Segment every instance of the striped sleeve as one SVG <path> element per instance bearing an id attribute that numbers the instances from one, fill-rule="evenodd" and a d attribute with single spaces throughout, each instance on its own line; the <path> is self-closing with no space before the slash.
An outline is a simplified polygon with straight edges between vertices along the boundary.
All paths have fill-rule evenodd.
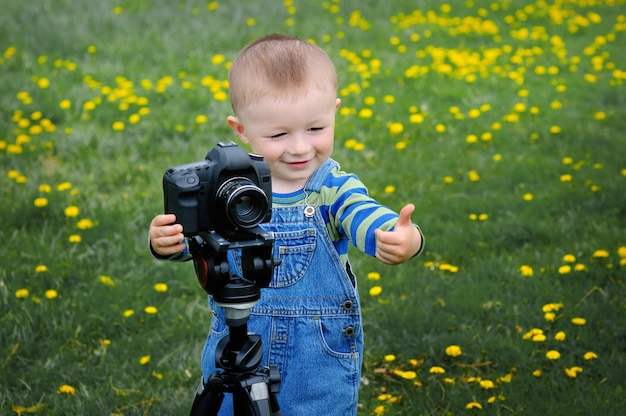
<path id="1" fill-rule="evenodd" d="M 386 231 L 391 230 L 397 221 L 398 215 L 387 207 L 380 204 L 369 196 L 366 186 L 354 175 L 345 173 L 335 168 L 327 178 L 321 191 L 321 198 L 328 207 L 328 222 L 331 238 L 337 239 L 343 236 L 349 239 L 353 246 L 367 254 L 374 256 L 376 252 L 376 239 L 373 231 L 378 228 Z"/>

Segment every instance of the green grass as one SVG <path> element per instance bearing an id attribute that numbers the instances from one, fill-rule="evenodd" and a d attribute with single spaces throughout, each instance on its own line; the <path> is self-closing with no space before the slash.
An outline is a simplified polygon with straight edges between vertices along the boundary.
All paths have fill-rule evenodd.
<path id="1" fill-rule="evenodd" d="M 412 219 L 421 225 L 428 242 L 423 256 L 398 267 L 388 267 L 355 251 L 351 258 L 358 274 L 364 313 L 366 350 L 360 414 L 419 415 L 442 414 L 619 414 L 626 405 L 623 374 L 626 367 L 626 237 L 626 105 L 625 80 L 626 4 L 623 0 L 550 2 L 424 1 L 361 2 L 356 0 L 263 2 L 61 1 L 0 2 L 0 40 L 0 414 L 187 415 L 200 373 L 199 360 L 211 315 L 190 264 L 158 263 L 146 250 L 149 219 L 162 210 L 161 177 L 167 167 L 201 159 L 218 140 L 234 139 L 224 120 L 231 110 L 225 99 L 227 64 L 247 42 L 269 32 L 286 32 L 316 41 L 329 53 L 338 70 L 342 102 L 337 120 L 335 157 L 347 171 L 356 172 L 380 201 L 396 209 L 411 201 L 418 207 Z M 545 320 L 543 306 L 560 303 L 552 321 Z M 545 341 L 525 339 L 533 328 L 544 330 Z M 463 353 L 453 358 L 444 351 L 455 344 Z M 559 360 L 545 357 L 550 349 L 560 352 Z M 572 318 L 585 318 L 585 325 L 574 325 Z M 377 285 L 383 290 L 374 297 L 369 291 Z M 444 368 L 445 374 L 431 373 L 433 366 Z M 553 338 L 562 330 L 565 340 Z M 598 358 L 585 360 L 588 351 Z"/>

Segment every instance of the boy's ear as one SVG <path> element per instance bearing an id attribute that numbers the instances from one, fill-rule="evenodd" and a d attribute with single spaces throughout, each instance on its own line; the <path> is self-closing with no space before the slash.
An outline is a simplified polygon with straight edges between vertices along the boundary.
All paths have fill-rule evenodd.
<path id="1" fill-rule="evenodd" d="M 245 144 L 249 144 L 249 141 L 246 136 L 244 127 L 240 123 L 238 118 L 234 116 L 228 116 L 227 118 L 227 122 L 228 124 L 231 128 L 239 137 L 241 141 Z"/>
<path id="2" fill-rule="evenodd" d="M 336 104 L 335 111 L 337 111 L 340 106 L 341 102 L 341 99 L 339 98 L 336 99 Z"/>

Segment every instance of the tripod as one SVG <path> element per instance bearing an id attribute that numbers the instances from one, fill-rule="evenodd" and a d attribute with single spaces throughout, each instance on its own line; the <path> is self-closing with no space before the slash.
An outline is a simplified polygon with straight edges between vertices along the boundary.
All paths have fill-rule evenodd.
<path id="1" fill-rule="evenodd" d="M 249 333 L 247 325 L 250 315 L 250 310 L 260 298 L 260 287 L 268 285 L 278 260 L 272 258 L 273 235 L 258 228 L 259 232 L 253 240 L 237 241 L 233 243 L 214 233 L 202 233 L 190 239 L 190 249 L 193 256 L 196 274 L 202 287 L 213 296 L 218 306 L 224 307 L 229 334 L 218 343 L 215 353 L 217 370 L 210 375 L 207 382 L 203 383 L 197 394 L 192 407 L 191 416 L 217 415 L 221 407 L 225 393 L 232 393 L 234 416 L 282 416 L 276 396 L 279 390 L 280 376 L 277 366 L 260 366 L 262 358 L 262 341 L 260 335 Z M 238 248 L 242 249 L 242 260 L 243 278 L 230 274 L 226 251 Z M 254 276 L 248 281 L 247 276 Z"/>

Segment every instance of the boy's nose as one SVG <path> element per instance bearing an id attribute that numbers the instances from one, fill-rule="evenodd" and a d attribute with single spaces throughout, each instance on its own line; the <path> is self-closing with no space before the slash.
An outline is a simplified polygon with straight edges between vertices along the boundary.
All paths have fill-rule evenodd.
<path id="1" fill-rule="evenodd" d="M 297 134 L 293 136 L 290 148 L 291 153 L 296 155 L 300 154 L 304 154 L 308 152 L 310 146 L 308 142 L 304 136 L 300 134 Z"/>

